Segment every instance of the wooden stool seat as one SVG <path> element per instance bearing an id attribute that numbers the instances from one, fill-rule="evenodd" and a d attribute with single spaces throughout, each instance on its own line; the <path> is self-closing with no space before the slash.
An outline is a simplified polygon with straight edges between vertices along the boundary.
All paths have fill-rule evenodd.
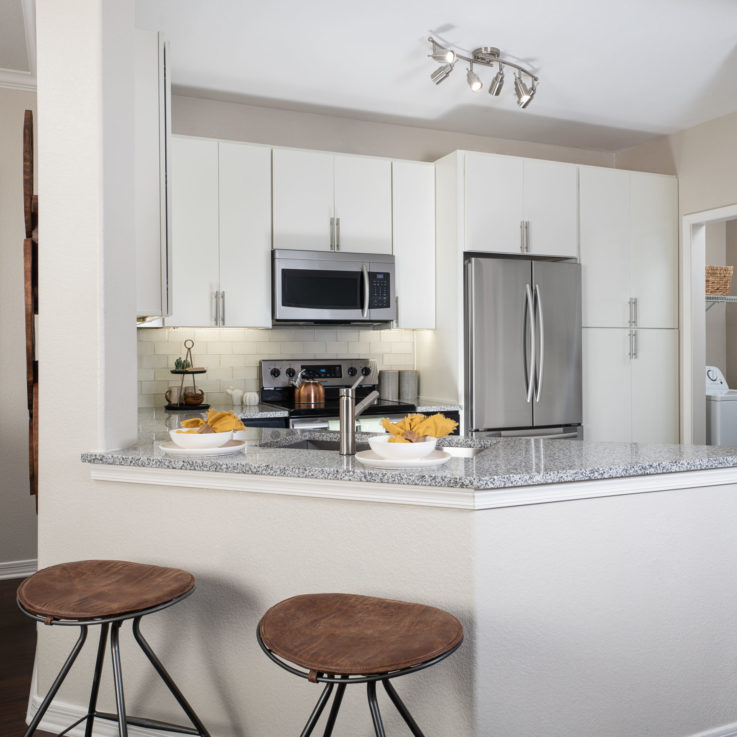
<path id="1" fill-rule="evenodd" d="M 431 606 L 368 596 L 345 594 L 310 594 L 296 596 L 278 603 L 266 612 L 260 623 L 260 634 L 265 645 L 275 654 L 311 671 L 345 675 L 383 673 L 413 666 L 437 657 L 452 649 L 463 639 L 462 624 L 451 614 Z"/>
<path id="2" fill-rule="evenodd" d="M 463 641 L 463 627 L 457 618 L 433 606 L 361 595 L 331 593 L 300 595 L 281 601 L 266 612 L 259 623 L 257 637 L 264 652 L 276 663 L 290 672 L 314 682 L 326 684 L 300 737 L 310 737 L 330 697 L 333 687 L 337 687 L 322 737 L 331 737 L 347 685 L 365 683 L 376 737 L 386 737 L 376 695 L 376 683 L 380 681 L 414 737 L 425 737 L 392 684 L 391 679 L 434 665 L 454 652 Z M 307 669 L 307 673 L 288 665 L 285 660 Z"/>
<path id="3" fill-rule="evenodd" d="M 83 620 L 112 617 L 131 614 L 164 604 L 177 598 L 192 590 L 195 584 L 194 576 L 188 572 L 180 569 L 113 560 L 87 560 L 59 564 L 41 570 L 24 581 L 18 588 L 17 597 L 22 607 L 31 613 L 45 618 Z"/>

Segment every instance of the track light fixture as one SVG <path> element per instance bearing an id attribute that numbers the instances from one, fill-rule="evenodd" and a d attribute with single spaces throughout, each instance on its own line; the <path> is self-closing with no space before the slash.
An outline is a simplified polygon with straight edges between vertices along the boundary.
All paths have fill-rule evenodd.
<path id="1" fill-rule="evenodd" d="M 457 60 L 462 60 L 469 63 L 467 74 L 467 82 L 472 92 L 477 92 L 482 89 L 483 83 L 477 74 L 473 71 L 474 64 L 498 69 L 489 86 L 488 93 L 493 96 L 498 96 L 501 92 L 504 82 L 504 67 L 510 67 L 515 70 L 514 86 L 518 104 L 521 109 L 525 109 L 530 103 L 535 95 L 539 78 L 530 71 L 513 62 L 502 59 L 498 47 L 481 47 L 474 50 L 470 57 L 464 55 L 440 43 L 431 36 L 427 38 L 432 48 L 429 56 L 436 61 L 445 62 L 430 75 L 432 80 L 437 84 L 445 80 L 451 73 Z M 527 78 L 528 82 L 523 81 L 522 74 Z"/>

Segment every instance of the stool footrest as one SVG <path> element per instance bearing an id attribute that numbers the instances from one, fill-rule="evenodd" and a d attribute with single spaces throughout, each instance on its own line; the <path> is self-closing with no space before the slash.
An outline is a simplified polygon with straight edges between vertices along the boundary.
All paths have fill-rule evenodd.
<path id="1" fill-rule="evenodd" d="M 197 729 L 153 719 L 129 716 L 126 716 L 125 722 L 128 725 L 158 730 L 167 731 L 196 736 L 202 734 Z M 118 722 L 118 715 L 114 713 L 100 712 L 95 712 L 93 717 Z"/>

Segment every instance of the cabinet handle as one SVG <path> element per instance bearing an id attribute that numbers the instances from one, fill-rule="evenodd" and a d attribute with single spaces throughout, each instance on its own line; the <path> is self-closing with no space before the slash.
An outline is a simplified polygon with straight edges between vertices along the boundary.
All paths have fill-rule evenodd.
<path id="1" fill-rule="evenodd" d="M 637 333 L 636 329 L 632 334 L 633 344 L 633 358 L 636 359 L 638 358 L 637 334 Z"/>
<path id="2" fill-rule="evenodd" d="M 335 223 L 335 218 L 331 216 L 330 221 L 330 250 L 333 251 L 335 250 L 335 231 L 334 227 Z"/>
<path id="3" fill-rule="evenodd" d="M 530 248 L 530 238 L 529 229 L 530 221 L 525 221 L 525 252 L 529 254 Z"/>
<path id="4" fill-rule="evenodd" d="M 219 291 L 215 291 L 214 295 L 215 309 L 215 321 L 214 319 L 215 326 L 219 326 L 220 322 L 220 310 Z"/>
<path id="5" fill-rule="evenodd" d="M 523 254 L 525 251 L 525 222 L 523 219 L 520 223 L 520 249 Z"/>
<path id="6" fill-rule="evenodd" d="M 336 250 L 340 251 L 340 219 L 339 217 L 334 220 L 336 220 L 336 224 L 335 228 L 336 232 Z"/>
<path id="7" fill-rule="evenodd" d="M 633 310 L 633 327 L 637 327 L 638 323 L 638 298 L 634 297 L 636 298 L 632 298 Z"/>
<path id="8" fill-rule="evenodd" d="M 221 326 L 225 326 L 225 292 L 221 290 L 220 294 L 221 304 L 221 308 L 220 315 L 221 323 L 220 321 Z"/>

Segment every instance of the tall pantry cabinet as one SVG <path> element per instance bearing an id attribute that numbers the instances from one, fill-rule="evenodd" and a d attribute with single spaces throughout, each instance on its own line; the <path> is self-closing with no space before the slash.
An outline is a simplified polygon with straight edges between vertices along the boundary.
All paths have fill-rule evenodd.
<path id="1" fill-rule="evenodd" d="M 645 442 L 679 442 L 678 371 L 678 276 L 677 185 L 675 177 L 583 166 L 579 170 L 580 194 L 580 258 L 582 266 L 583 303 L 584 429 L 587 440 Z"/>

